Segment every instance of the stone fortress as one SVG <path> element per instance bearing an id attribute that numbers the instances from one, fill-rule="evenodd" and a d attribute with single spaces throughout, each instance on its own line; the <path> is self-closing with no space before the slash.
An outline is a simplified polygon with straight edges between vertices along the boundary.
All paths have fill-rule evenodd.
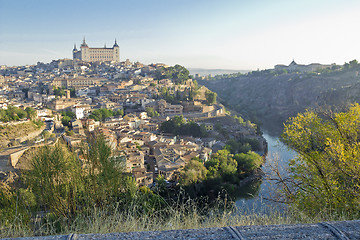
<path id="1" fill-rule="evenodd" d="M 75 60 L 87 62 L 120 62 L 120 56 L 119 58 L 120 52 L 119 46 L 117 43 L 116 38 L 114 44 L 112 48 L 107 48 L 106 45 L 102 48 L 90 48 L 86 43 L 85 38 L 84 36 L 83 42 L 80 47 L 80 50 L 77 50 L 76 45 L 75 43 L 74 45 L 73 54 L 73 58 L 74 62 Z"/>

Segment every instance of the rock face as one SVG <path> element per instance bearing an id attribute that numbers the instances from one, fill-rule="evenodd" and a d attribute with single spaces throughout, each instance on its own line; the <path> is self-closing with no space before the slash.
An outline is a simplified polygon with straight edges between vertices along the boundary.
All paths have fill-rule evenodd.
<path id="1" fill-rule="evenodd" d="M 342 107 L 349 103 L 360 102 L 360 78 L 357 71 L 352 70 L 340 71 L 318 75 L 314 73 L 310 74 L 290 74 L 276 75 L 263 73 L 256 76 L 251 75 L 243 76 L 231 79 L 222 79 L 207 81 L 199 81 L 199 83 L 204 85 L 211 90 L 217 93 L 219 97 L 223 100 L 224 104 L 243 114 L 247 117 L 257 120 L 263 124 L 271 124 L 275 127 L 280 129 L 285 121 L 290 117 L 304 111 L 308 108 L 314 108 L 319 106 L 334 105 Z"/>

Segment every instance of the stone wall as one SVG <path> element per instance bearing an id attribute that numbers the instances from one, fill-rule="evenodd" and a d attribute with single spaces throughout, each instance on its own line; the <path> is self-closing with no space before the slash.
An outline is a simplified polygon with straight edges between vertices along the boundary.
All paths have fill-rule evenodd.
<path id="1" fill-rule="evenodd" d="M 29 148 L 26 148 L 22 149 L 18 151 L 14 152 L 10 154 L 9 153 L 9 158 L 8 165 L 10 165 L 15 168 L 15 167 L 18 162 L 20 158 L 26 150 L 30 149 Z"/>
<path id="2" fill-rule="evenodd" d="M 32 132 L 29 133 L 25 136 L 17 138 L 16 140 L 20 142 L 20 143 L 34 138 L 41 134 L 45 128 L 45 124 L 44 126 L 42 126 L 39 130 Z"/>

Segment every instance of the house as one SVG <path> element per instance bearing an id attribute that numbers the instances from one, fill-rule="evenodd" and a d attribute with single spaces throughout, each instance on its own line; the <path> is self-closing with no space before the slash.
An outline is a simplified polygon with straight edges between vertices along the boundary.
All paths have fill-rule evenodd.
<path id="1" fill-rule="evenodd" d="M 76 117 L 76 119 L 82 119 L 86 117 L 87 117 L 88 113 L 88 110 L 90 110 L 90 106 L 88 105 L 75 105 L 71 107 L 72 112 L 75 113 Z"/>
<path id="2" fill-rule="evenodd" d="M 72 121 L 71 125 L 72 123 L 73 132 L 77 134 L 84 135 L 85 135 L 82 123 L 79 119 L 77 119 L 73 121 Z"/>
<path id="3" fill-rule="evenodd" d="M 140 168 L 144 168 L 144 157 L 143 153 L 136 151 L 138 152 L 131 152 L 126 155 L 126 170 L 127 172 L 131 172 L 134 170 L 132 169 Z"/>
<path id="4" fill-rule="evenodd" d="M 185 167 L 186 163 L 186 159 L 182 158 L 185 153 L 186 152 L 181 149 L 171 148 L 168 147 L 155 149 L 154 154 L 154 155 L 158 169 L 158 173 L 163 176 L 166 180 L 170 181 L 177 180 L 179 176 L 181 170 Z"/>
<path id="5" fill-rule="evenodd" d="M 146 168 L 134 168 L 132 172 L 136 182 L 137 186 L 148 186 L 152 184 L 153 182 L 153 174 L 152 172 L 148 172 L 147 173 Z"/>
<path id="6" fill-rule="evenodd" d="M 85 137 L 80 135 L 70 136 L 63 135 L 63 138 L 67 144 L 69 146 L 73 149 L 77 147 L 81 146 L 82 141 L 85 140 Z"/>

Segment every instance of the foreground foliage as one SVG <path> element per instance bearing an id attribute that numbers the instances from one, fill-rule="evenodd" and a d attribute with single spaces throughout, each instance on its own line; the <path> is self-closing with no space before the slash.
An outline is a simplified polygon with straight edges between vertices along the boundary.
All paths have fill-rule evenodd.
<path id="1" fill-rule="evenodd" d="M 290 162 L 290 178 L 283 181 L 285 197 L 293 203 L 293 205 L 302 210 L 308 214 L 315 214 L 325 210 L 341 215 L 345 212 L 348 214 L 360 216 L 360 104 L 354 104 L 345 111 L 335 113 L 331 111 L 322 112 L 308 111 L 293 118 L 291 118 L 285 126 L 283 137 L 284 142 L 298 153 L 298 157 Z"/>

